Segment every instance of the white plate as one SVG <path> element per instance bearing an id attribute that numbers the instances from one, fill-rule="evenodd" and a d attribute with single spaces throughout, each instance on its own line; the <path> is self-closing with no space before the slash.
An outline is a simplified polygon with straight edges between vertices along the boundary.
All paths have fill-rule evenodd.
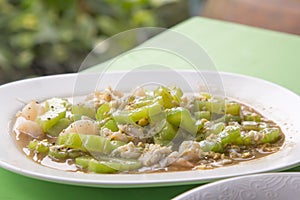
<path id="1" fill-rule="evenodd" d="M 292 200 L 298 200 L 300 195 L 300 173 L 270 173 L 266 174 L 261 174 L 238 177 L 219 181 L 195 188 L 176 197 L 172 200 L 214 200 L 218 199 L 227 200 L 232 200 L 236 199 L 241 200 L 253 200 L 257 199 L 266 200 L 281 200 L 285 199 Z"/>
<path id="2" fill-rule="evenodd" d="M 44 77 L 20 81 L 4 85 L 0 87 L 0 107 L 1 115 L 0 126 L 0 166 L 11 171 L 27 176 L 39 179 L 69 184 L 102 187 L 138 187 L 172 185 L 188 184 L 206 182 L 241 175 L 286 169 L 294 166 L 300 163 L 300 125 L 299 121 L 300 117 L 300 97 L 293 93 L 277 85 L 259 79 L 246 76 L 226 73 L 221 73 L 217 74 L 210 72 L 206 72 L 196 73 L 192 71 L 180 71 L 176 72 L 164 71 L 134 71 L 130 73 L 120 72 L 100 74 L 70 74 Z M 25 104 L 21 102 L 28 102 L 33 99 L 38 100 L 43 100 L 54 96 L 61 97 L 69 97 L 67 96 L 86 94 L 97 88 L 105 88 L 109 85 L 122 90 L 129 90 L 139 85 L 149 85 L 150 81 L 153 84 L 175 84 L 186 90 L 198 88 L 199 84 L 203 88 L 204 82 L 211 93 L 223 93 L 219 89 L 223 87 L 227 96 L 238 100 L 254 107 L 261 113 L 279 124 L 286 136 L 284 146 L 279 152 L 260 159 L 245 162 L 235 165 L 217 168 L 212 170 L 143 174 L 110 174 L 106 175 L 100 174 L 86 174 L 62 171 L 46 167 L 35 163 L 26 157 L 17 147 L 14 141 L 14 137 L 11 132 L 11 123 L 15 114 Z"/>

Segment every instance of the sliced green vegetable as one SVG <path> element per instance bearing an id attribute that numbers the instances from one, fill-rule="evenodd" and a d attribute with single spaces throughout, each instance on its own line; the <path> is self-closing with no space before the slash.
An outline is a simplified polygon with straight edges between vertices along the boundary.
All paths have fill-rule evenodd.
<path id="1" fill-rule="evenodd" d="M 40 141 L 36 139 L 35 139 L 31 141 L 30 141 L 28 145 L 28 148 L 32 151 L 34 151 L 40 153 L 48 153 L 50 145 L 50 143 L 45 140 Z"/>
<path id="2" fill-rule="evenodd" d="M 240 115 L 241 105 L 239 103 L 235 102 L 227 102 L 225 105 L 225 112 L 226 114 L 230 114 L 235 116 L 239 116 Z"/>
<path id="3" fill-rule="evenodd" d="M 111 119 L 109 120 L 101 127 L 106 128 L 107 128 L 114 132 L 118 131 L 119 129 L 114 119 Z"/>
<path id="4" fill-rule="evenodd" d="M 167 88 L 163 86 L 159 86 L 154 92 L 155 97 L 161 96 L 163 100 L 163 106 L 166 108 L 171 108 L 179 106 L 181 101 L 180 99 L 182 95 L 182 93 L 180 89 L 178 88 L 173 88 L 173 90 L 169 88 Z"/>
<path id="5" fill-rule="evenodd" d="M 247 121 L 251 121 L 260 122 L 261 120 L 261 116 L 255 113 L 248 113 L 244 115 L 244 120 Z"/>
<path id="6" fill-rule="evenodd" d="M 279 128 L 266 128 L 262 130 L 261 129 L 260 133 L 263 134 L 263 139 L 262 137 L 261 143 L 273 143 L 277 141 L 281 138 L 280 133 L 280 132 Z"/>
<path id="7" fill-rule="evenodd" d="M 210 111 L 198 111 L 194 113 L 196 119 L 204 119 L 211 120 L 211 115 Z"/>
<path id="8" fill-rule="evenodd" d="M 52 98 L 54 99 L 47 100 L 45 104 L 46 110 L 46 112 L 42 115 L 37 118 L 37 122 L 42 128 L 44 132 L 47 132 L 49 128 L 53 127 L 59 120 L 65 117 L 66 113 L 66 109 L 65 104 L 66 106 L 66 101 L 63 100 L 58 98 Z"/>
<path id="9" fill-rule="evenodd" d="M 77 165 L 84 169 L 86 169 L 91 172 L 100 173 L 112 173 L 126 171 L 131 171 L 140 168 L 142 165 L 140 161 L 131 159 L 112 158 L 110 157 L 101 157 L 101 158 L 96 160 L 96 159 L 89 157 L 77 157 L 75 161 Z"/>
<path id="10" fill-rule="evenodd" d="M 47 134 L 53 137 L 57 137 L 61 131 L 69 126 L 72 122 L 72 121 L 66 118 L 63 118 L 61 119 L 53 126 L 47 130 Z"/>
<path id="11" fill-rule="evenodd" d="M 176 107 L 178 108 L 174 108 L 167 110 L 167 121 L 176 127 L 181 128 L 185 130 L 194 135 L 196 135 L 198 128 L 196 125 L 196 120 L 192 118 L 191 114 L 190 113 L 187 109 L 180 107 Z"/>
<path id="12" fill-rule="evenodd" d="M 99 121 L 101 121 L 105 119 L 111 115 L 109 114 L 111 107 L 110 109 L 110 105 L 109 103 L 105 103 L 103 104 L 97 109 L 96 118 Z"/>
<path id="13" fill-rule="evenodd" d="M 71 108 L 71 113 L 74 115 L 86 116 L 92 119 L 95 119 L 95 115 L 96 113 L 95 108 L 89 105 L 81 104 L 77 104 L 79 105 L 73 105 Z"/>
<path id="14" fill-rule="evenodd" d="M 93 152 L 99 153 L 108 154 L 120 146 L 124 145 L 126 143 L 119 141 L 115 140 L 111 140 L 105 137 L 97 135 L 86 135 L 75 133 L 68 133 L 66 134 L 60 134 L 58 138 L 57 143 L 59 145 L 63 145 L 69 148 L 79 149 L 80 150 L 92 153 Z"/>
<path id="15" fill-rule="evenodd" d="M 223 131 L 218 134 L 218 138 L 219 137 L 221 142 L 224 148 L 227 144 L 235 144 L 239 143 L 237 142 L 240 137 L 240 128 L 236 126 L 227 126 Z"/>

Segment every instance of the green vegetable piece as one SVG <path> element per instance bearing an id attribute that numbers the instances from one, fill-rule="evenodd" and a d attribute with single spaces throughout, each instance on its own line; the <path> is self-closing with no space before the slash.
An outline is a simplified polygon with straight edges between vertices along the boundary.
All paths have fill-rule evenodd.
<path id="1" fill-rule="evenodd" d="M 219 137 L 221 142 L 224 148 L 227 144 L 235 144 L 239 143 L 237 141 L 240 137 L 240 128 L 237 126 L 227 126 L 223 131 L 218 134 L 218 138 Z"/>
<path id="2" fill-rule="evenodd" d="M 226 114 L 230 114 L 235 116 L 239 116 L 240 115 L 241 105 L 239 103 L 235 102 L 227 102 L 225 105 L 225 112 Z"/>
<path id="3" fill-rule="evenodd" d="M 117 111 L 112 114 L 113 118 L 117 124 L 135 124 L 135 123 L 130 117 L 130 111 L 124 110 L 126 111 L 122 110 L 124 111 Z"/>
<path id="4" fill-rule="evenodd" d="M 195 103 L 196 107 L 197 110 L 197 106 L 200 111 L 208 111 L 212 113 L 219 114 L 224 114 L 225 106 L 224 100 L 219 98 L 210 98 L 212 99 L 196 101 Z"/>
<path id="5" fill-rule="evenodd" d="M 259 130 L 259 123 L 258 123 L 254 121 L 243 121 L 242 123 L 241 121 L 242 128 L 245 130 L 257 130 L 255 131 Z"/>
<path id="6" fill-rule="evenodd" d="M 195 125 L 197 126 L 197 132 L 199 133 L 204 127 L 204 120 L 197 120 Z"/>
<path id="7" fill-rule="evenodd" d="M 109 165 L 111 163 L 103 161 L 98 161 L 94 159 L 91 159 L 88 166 L 88 170 L 92 172 L 99 173 L 105 173 L 105 174 L 109 173 L 113 173 L 117 172 L 117 170 L 113 168 Z"/>
<path id="8" fill-rule="evenodd" d="M 151 122 L 154 122 L 162 119 L 160 118 L 163 116 L 158 116 L 163 113 L 163 108 L 159 103 L 155 102 L 155 103 L 149 105 L 133 110 L 131 110 L 130 115 L 131 120 L 135 122 L 136 122 L 142 119 L 147 119 Z M 160 119 L 158 119 L 159 117 Z"/>
<path id="9" fill-rule="evenodd" d="M 116 123 L 119 124 L 135 124 L 139 122 L 139 120 L 143 119 L 151 122 L 155 122 L 163 119 L 161 118 L 165 116 L 159 115 L 163 113 L 163 109 L 161 105 L 159 103 L 155 102 L 155 103 L 142 107 L 136 109 L 130 110 L 116 111 L 118 112 L 113 113 L 113 117 Z"/>
<path id="10" fill-rule="evenodd" d="M 142 163 L 138 160 L 134 159 L 130 159 L 120 158 L 110 157 L 101 155 L 97 157 L 97 160 L 105 162 L 106 164 L 107 165 L 114 169 L 118 171 L 130 171 L 141 168 L 142 167 Z"/>
<path id="11" fill-rule="evenodd" d="M 47 132 L 49 128 L 53 127 L 59 120 L 65 117 L 66 113 L 66 109 L 65 104 L 66 106 L 66 101 L 63 100 L 58 98 L 52 98 L 54 99 L 47 100 L 45 104 L 46 110 L 46 112 L 42 115 L 37 118 L 37 122 L 42 128 L 44 132 Z"/>
<path id="12" fill-rule="evenodd" d="M 225 121 L 225 123 L 233 122 L 237 122 L 240 123 L 241 121 L 241 117 L 236 115 L 226 114 L 225 115 L 222 119 L 222 121 Z"/>
<path id="13" fill-rule="evenodd" d="M 251 121 L 260 122 L 261 120 L 261 116 L 255 113 L 248 113 L 244 115 L 244 121 Z"/>
<path id="14" fill-rule="evenodd" d="M 97 160 L 93 158 L 89 157 L 79 157 L 75 159 L 76 165 L 84 169 L 89 169 L 87 170 L 93 172 L 98 173 L 114 173 L 118 171 L 129 171 L 137 169 L 141 167 L 142 166 L 141 162 L 137 160 L 129 159 L 113 158 L 100 156 Z"/>
<path id="15" fill-rule="evenodd" d="M 213 124 L 209 129 L 209 132 L 217 135 L 218 134 L 224 130 L 225 126 L 226 125 L 222 122 L 218 122 L 220 123 Z"/>
<path id="16" fill-rule="evenodd" d="M 105 119 L 110 116 L 110 112 L 109 114 L 111 107 L 110 109 L 110 105 L 109 103 L 105 103 L 103 104 L 97 109 L 96 118 L 99 121 L 101 121 Z"/>
<path id="17" fill-rule="evenodd" d="M 243 145 L 248 146 L 252 144 L 253 143 L 255 143 L 253 139 L 253 134 L 254 136 L 257 132 L 252 130 L 248 132 L 241 132 L 240 136 L 241 137 L 236 140 L 236 145 L 240 145 L 239 146 Z"/>
<path id="18" fill-rule="evenodd" d="M 198 111 L 194 113 L 196 119 L 204 119 L 211 120 L 211 115 L 210 111 Z"/>
<path id="19" fill-rule="evenodd" d="M 211 94 L 210 94 L 206 92 L 202 92 L 200 93 L 201 95 L 202 96 L 207 99 L 211 99 L 212 98 Z"/>
<path id="20" fill-rule="evenodd" d="M 120 141 L 114 140 L 110 140 L 107 138 L 102 136 L 96 135 L 86 135 L 75 133 L 69 133 L 65 134 L 60 134 L 57 141 L 57 144 L 66 146 L 66 147 L 80 150 L 91 153 L 95 152 L 96 153 L 108 154 L 112 152 L 112 151 L 120 146 L 124 145 L 125 143 Z"/>
<path id="21" fill-rule="evenodd" d="M 72 122 L 77 121 L 82 119 L 82 115 L 77 114 L 73 114 L 71 118 L 71 120 L 74 121 Z"/>
<path id="22" fill-rule="evenodd" d="M 83 157 L 79 157 L 75 158 L 75 161 L 76 165 L 83 169 L 87 169 L 89 165 L 90 160 L 94 158 L 87 156 L 81 156 Z"/>
<path id="23" fill-rule="evenodd" d="M 163 86 L 159 86 L 154 92 L 154 94 L 156 97 L 161 96 L 163 100 L 163 106 L 166 108 L 172 108 L 177 106 L 180 105 L 180 92 L 176 90 L 170 90 L 170 89 Z"/>
<path id="24" fill-rule="evenodd" d="M 280 135 L 280 130 L 277 128 L 266 128 L 262 130 L 259 132 L 263 134 L 263 139 L 262 137 L 261 143 L 265 144 L 266 143 L 273 143 L 279 140 L 281 136 Z"/>
<path id="25" fill-rule="evenodd" d="M 63 118 L 61 119 L 52 127 L 47 130 L 47 134 L 53 137 L 57 137 L 62 130 L 66 128 L 72 123 L 71 120 L 70 120 L 66 118 Z"/>
<path id="26" fill-rule="evenodd" d="M 163 105 L 163 100 L 161 96 L 157 96 L 159 97 L 148 97 L 137 99 L 136 102 L 135 100 L 133 104 L 131 104 L 131 107 L 136 108 L 138 108 L 150 105 L 151 104 L 157 103 L 161 105 L 162 107 Z"/>
<path id="27" fill-rule="evenodd" d="M 115 149 L 121 146 L 127 144 L 123 142 L 115 140 L 109 140 L 108 138 L 96 135 L 81 135 L 83 147 L 89 152 L 97 152 L 105 154 L 109 154 L 110 153 Z"/>
<path id="28" fill-rule="evenodd" d="M 114 132 L 117 132 L 119 129 L 115 121 L 116 120 L 110 119 L 112 120 L 109 120 L 101 127 L 106 128 L 107 128 Z"/>
<path id="29" fill-rule="evenodd" d="M 220 152 L 220 153 L 224 151 L 221 142 L 216 139 L 214 140 L 203 140 L 199 142 L 199 144 L 201 148 L 204 152 L 214 151 L 215 152 Z"/>
<path id="30" fill-rule="evenodd" d="M 69 133 L 65 134 L 61 134 L 59 135 L 56 143 L 59 145 L 64 145 L 69 148 L 85 150 L 83 146 L 81 137 L 84 136 L 77 133 Z"/>
<path id="31" fill-rule="evenodd" d="M 92 119 L 95 119 L 95 113 L 96 115 L 95 108 L 88 105 L 83 104 L 79 104 L 77 105 L 73 105 L 71 108 L 71 112 L 73 115 L 86 116 Z"/>
<path id="32" fill-rule="evenodd" d="M 165 126 L 159 134 L 161 139 L 164 140 L 169 140 L 169 141 L 173 139 L 176 135 L 177 134 L 177 130 L 173 125 L 168 122 L 167 121 Z"/>
<path id="33" fill-rule="evenodd" d="M 180 107 L 176 107 L 178 108 L 174 108 L 167 110 L 167 121 L 176 127 L 179 127 L 185 130 L 194 135 L 196 135 L 198 128 L 196 125 L 196 123 L 195 119 L 193 119 L 190 113 L 187 109 Z"/>
<path id="34" fill-rule="evenodd" d="M 138 122 L 139 120 L 143 118 L 147 118 L 148 116 L 148 108 L 147 106 L 143 106 L 145 107 L 138 108 L 134 110 L 131 110 L 130 113 L 130 119 L 134 122 Z"/>
<path id="35" fill-rule="evenodd" d="M 32 151 L 34 151 L 40 153 L 48 153 L 50 145 L 50 143 L 44 140 L 40 141 L 37 140 L 37 139 L 33 139 L 35 140 L 30 141 L 28 145 L 28 148 Z"/>
<path id="36" fill-rule="evenodd" d="M 56 159 L 57 160 L 64 160 L 68 158 L 69 157 L 68 152 L 64 149 L 65 150 L 61 150 L 56 146 L 54 146 L 50 148 L 49 151 L 48 155 L 52 158 Z"/>
<path id="37" fill-rule="evenodd" d="M 103 173 L 105 174 L 110 173 L 114 173 L 118 170 L 116 170 L 107 165 L 107 162 L 99 161 L 94 159 L 90 157 L 79 157 L 75 159 L 75 164 L 81 168 L 86 169 L 91 172 L 98 173 Z"/>

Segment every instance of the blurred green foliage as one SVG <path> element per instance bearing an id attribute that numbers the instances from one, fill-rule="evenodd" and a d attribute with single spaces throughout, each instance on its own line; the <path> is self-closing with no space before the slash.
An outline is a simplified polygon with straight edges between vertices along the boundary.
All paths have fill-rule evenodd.
<path id="1" fill-rule="evenodd" d="M 164 27 L 169 27 L 189 17 L 186 0 L 75 0 L 0 0 L 0 84 L 11 81 L 21 79 L 26 77 L 77 71 L 78 68 L 85 57 L 93 48 L 96 44 L 117 33 L 137 27 L 153 26 Z"/>

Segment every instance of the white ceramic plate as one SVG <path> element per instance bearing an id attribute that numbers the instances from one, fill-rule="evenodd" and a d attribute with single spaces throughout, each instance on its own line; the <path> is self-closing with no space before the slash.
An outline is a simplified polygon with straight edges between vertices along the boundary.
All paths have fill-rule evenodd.
<path id="1" fill-rule="evenodd" d="M 246 76 L 226 73 L 218 73 L 206 72 L 196 73 L 192 71 L 134 71 L 129 73 L 121 72 L 98 74 L 74 74 L 51 76 L 25 80 L 4 85 L 0 87 L 0 104 L 1 110 L 0 131 L 0 166 L 11 171 L 27 176 L 39 179 L 69 184 L 102 187 L 137 187 L 173 185 L 199 183 L 248 174 L 287 169 L 300 163 L 300 125 L 299 121 L 300 117 L 300 97 L 297 95 L 275 84 L 258 79 Z M 128 91 L 139 85 L 158 84 L 175 84 L 187 91 L 199 88 L 199 84 L 203 90 L 208 89 L 210 92 L 218 94 L 225 92 L 226 96 L 230 97 L 256 108 L 257 111 L 279 124 L 286 136 L 284 146 L 279 152 L 260 159 L 245 162 L 235 165 L 217 168 L 212 170 L 143 174 L 136 174 L 132 175 L 128 174 L 86 174 L 62 171 L 46 167 L 35 163 L 26 157 L 17 147 L 14 141 L 14 137 L 11 132 L 11 124 L 15 114 L 25 104 L 21 102 L 28 102 L 33 99 L 38 100 L 42 100 L 52 97 L 68 97 L 74 94 L 77 95 L 87 94 L 95 89 L 106 88 L 109 84 L 114 88 Z"/>
<path id="2" fill-rule="evenodd" d="M 281 200 L 285 199 L 292 200 L 298 200 L 300 195 L 300 173 L 270 173 L 266 174 L 260 174 L 238 177 L 219 181 L 195 188 L 176 197 L 172 200 L 214 200 L 218 199 L 227 200 L 232 200 L 236 199 L 241 200 L 253 200 L 257 199 L 266 200 Z"/>

